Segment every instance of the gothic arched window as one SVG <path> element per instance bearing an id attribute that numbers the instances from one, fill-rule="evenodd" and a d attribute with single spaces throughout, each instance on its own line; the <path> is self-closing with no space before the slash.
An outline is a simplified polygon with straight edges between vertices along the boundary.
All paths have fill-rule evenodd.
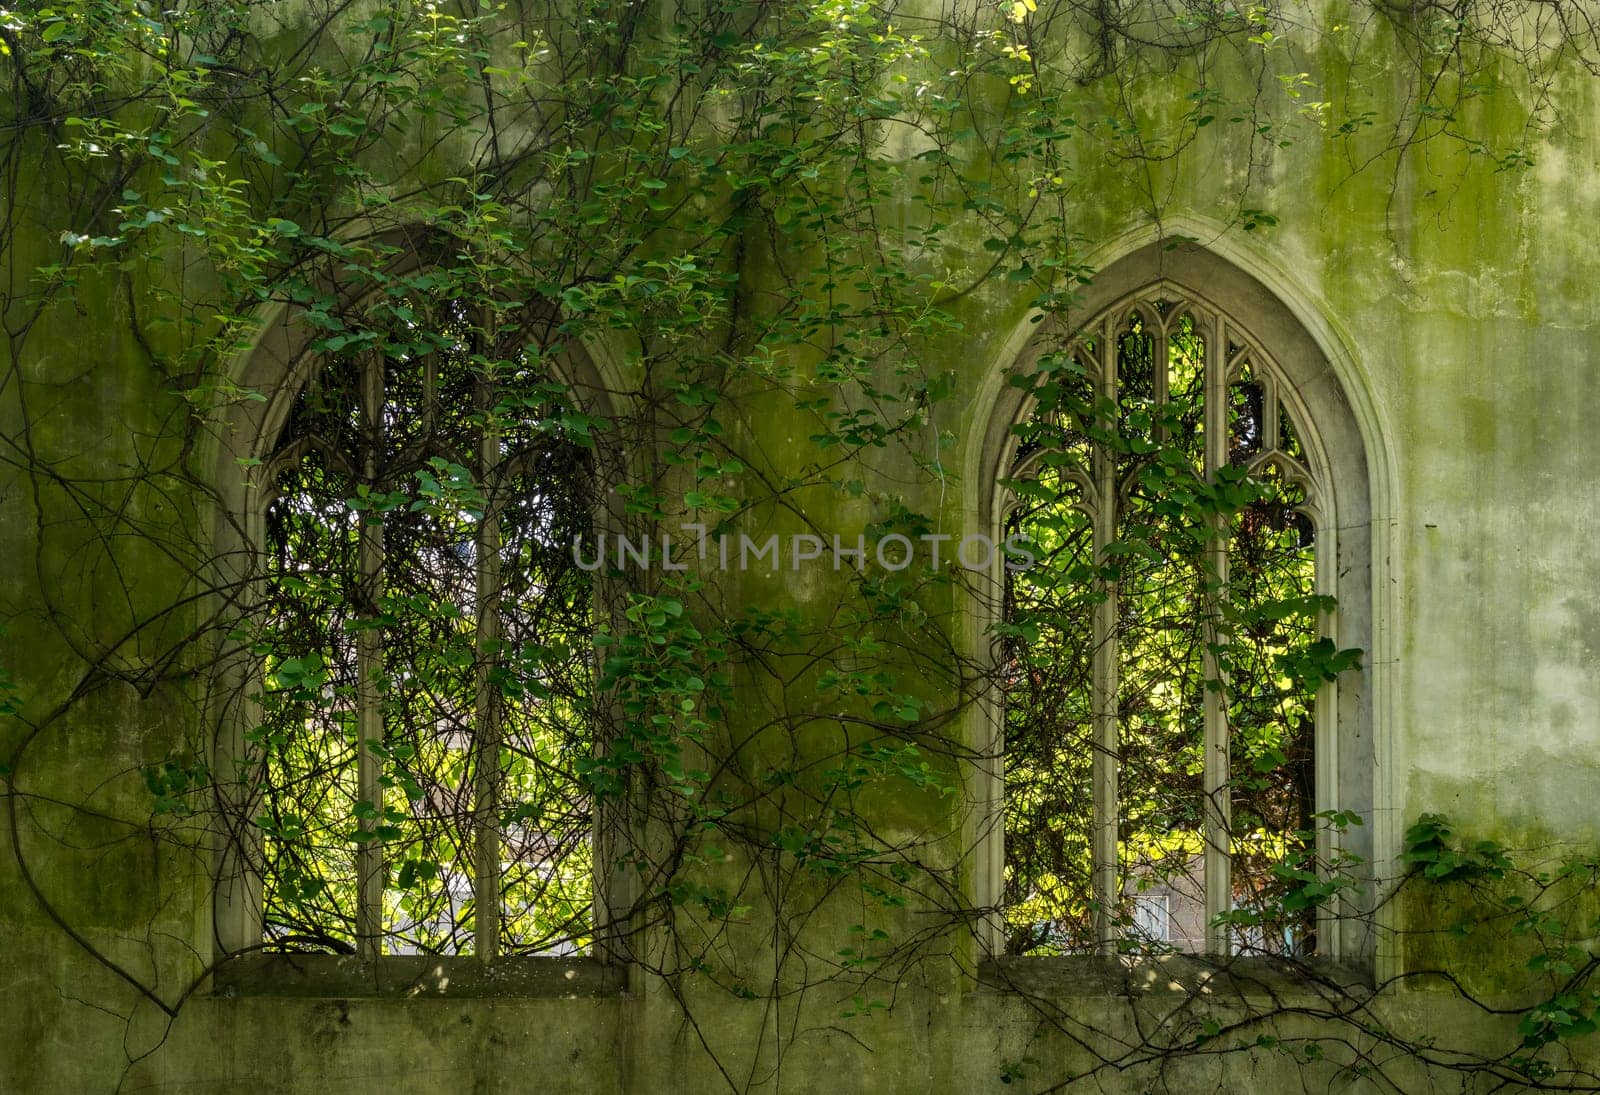
<path id="1" fill-rule="evenodd" d="M 1336 952 L 1325 909 L 1306 902 L 1306 886 L 1340 851 L 1334 809 L 1362 809 L 1371 796 L 1339 778 L 1338 736 L 1364 744 L 1357 661 L 1368 593 L 1364 529 L 1339 553 L 1338 506 L 1364 521 L 1366 484 L 1358 437 L 1322 359 L 1285 371 L 1268 341 L 1191 287 L 1163 278 L 1103 305 L 1092 321 L 1035 353 L 1036 371 L 991 460 L 999 491 L 989 515 L 998 533 L 1026 545 L 1031 556 L 1004 569 L 993 630 L 998 693 L 992 798 L 1003 821 L 1003 852 L 989 851 L 996 952 L 1018 954 L 1206 952 L 1303 956 Z M 1319 434 L 1318 400 L 1339 417 L 1331 444 Z M 1339 606 L 1346 595 L 1358 602 L 1341 629 Z M 1315 376 L 1310 401 L 1296 385 Z M 1294 350 L 1311 341 L 1297 329 Z"/>
<path id="2" fill-rule="evenodd" d="M 574 954 L 589 948 L 595 927 L 592 805 L 578 768 L 593 753 L 595 600 L 590 575 L 575 565 L 570 544 L 595 522 L 593 472 L 583 421 L 537 351 L 494 336 L 479 310 L 459 301 L 403 298 L 371 304 L 363 335 L 324 341 L 257 468 L 260 555 L 250 634 L 261 681 L 255 724 L 248 732 L 262 940 L 363 954 Z"/>

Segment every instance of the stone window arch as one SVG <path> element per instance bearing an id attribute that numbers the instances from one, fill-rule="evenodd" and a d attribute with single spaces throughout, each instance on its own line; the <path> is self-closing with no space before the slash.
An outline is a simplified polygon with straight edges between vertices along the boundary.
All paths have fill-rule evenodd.
<path id="1" fill-rule="evenodd" d="M 605 418 L 605 396 L 583 348 L 561 342 L 556 309 L 535 304 L 489 309 L 428 288 L 428 248 L 404 250 L 387 273 L 422 288 L 398 293 L 331 286 L 340 313 L 360 317 L 361 338 L 331 338 L 291 311 L 269 326 L 243 372 L 242 387 L 265 398 L 244 399 L 226 418 L 221 439 L 218 550 L 236 624 L 219 691 L 218 752 L 239 777 L 227 788 L 217 890 L 217 944 L 222 955 L 266 947 L 351 953 L 364 962 L 390 955 L 605 956 L 614 935 L 612 849 L 582 775 L 582 762 L 598 749 L 604 710 L 596 693 L 593 642 L 607 594 L 573 559 L 571 541 L 601 521 L 614 460 L 588 433 Z"/>
<path id="2" fill-rule="evenodd" d="M 1367 816 L 1373 805 L 1372 705 L 1361 668 L 1327 679 L 1289 656 L 1371 648 L 1370 482 L 1362 434 L 1326 354 L 1285 305 L 1258 280 L 1203 248 L 1149 246 L 1107 266 L 1096 278 L 1072 327 L 1040 330 L 1014 364 L 1018 376 L 1047 369 L 1054 380 L 1041 392 L 1010 387 L 995 403 L 979 473 L 978 512 L 995 540 L 1021 537 L 1039 557 L 1028 569 L 996 568 L 979 614 L 995 682 L 982 706 L 975 864 L 983 949 L 989 954 L 1250 953 L 1365 959 L 1372 948 L 1359 894 L 1345 894 L 1319 911 L 1249 922 L 1287 884 L 1273 867 L 1371 859 L 1370 825 L 1336 829 L 1317 815 L 1336 810 Z M 1210 518 L 1173 501 L 1229 495 L 1251 500 Z"/>

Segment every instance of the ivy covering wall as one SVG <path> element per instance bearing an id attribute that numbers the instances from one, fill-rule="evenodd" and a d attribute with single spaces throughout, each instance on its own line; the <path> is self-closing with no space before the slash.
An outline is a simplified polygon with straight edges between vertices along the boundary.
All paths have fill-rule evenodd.
<path id="1" fill-rule="evenodd" d="M 0 360 L 0 776 L 4 776 L 0 1086 L 22 1091 L 351 1090 L 833 1091 L 1595 1088 L 1597 842 L 1592 528 L 1592 402 L 1595 36 L 1583 4 L 1022 0 L 1016 3 L 110 4 L 96 1 L 0 10 L 4 358 Z M 1313 347 L 1361 448 L 1360 521 L 1317 525 L 1316 430 L 1278 347 Z M 1192 941 L 1153 937 L 1139 893 L 1203 882 L 1231 871 Z M 1034 567 L 954 556 L 972 533 L 1018 533 Z M 1368 575 L 1354 603 L 1338 594 L 1337 537 Z M 1238 318 L 1245 361 L 1204 328 L 1209 307 Z M 978 527 L 1002 490 L 1026 503 L 1004 527 Z M 1339 696 L 1342 771 L 1317 718 Z M 1094 659 L 1114 637 L 1122 684 L 1108 688 Z M 985 445 L 1031 460 L 990 474 Z M 1217 732 L 1232 776 L 1201 754 Z"/>

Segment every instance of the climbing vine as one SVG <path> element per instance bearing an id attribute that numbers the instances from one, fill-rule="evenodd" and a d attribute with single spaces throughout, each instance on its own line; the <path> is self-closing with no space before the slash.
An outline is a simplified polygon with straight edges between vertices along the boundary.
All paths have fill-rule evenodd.
<path id="1" fill-rule="evenodd" d="M 805 1005 L 859 1043 L 935 968 L 1009 991 L 1029 1009 L 1041 1049 L 995 1070 L 1042 1091 L 1215 1054 L 1268 1055 L 1404 1091 L 1415 1064 L 1497 1083 L 1592 1089 L 1600 1079 L 1565 1049 L 1597 1028 L 1591 860 L 1540 864 L 1425 815 L 1410 829 L 1395 879 L 1339 843 L 1365 819 L 1308 792 L 1316 692 L 1362 666 L 1320 623 L 1338 604 L 1315 587 L 1305 484 L 1251 459 L 1249 430 L 1295 431 L 1245 406 L 1222 463 L 1203 460 L 1202 346 L 1192 321 L 1159 350 L 1136 321 L 1117 353 L 1172 377 L 1112 399 L 1089 377 L 1081 306 L 1109 192 L 1175 248 L 1196 160 L 1223 147 L 1232 159 L 1216 231 L 1272 233 L 1271 173 L 1300 146 L 1336 149 L 1334 189 L 1419 156 L 1448 155 L 1462 174 L 1524 171 L 1553 126 L 1558 80 L 1600 58 L 1583 5 L 1491 2 L 1330 4 L 1183 2 L 533 4 L 201 2 L 181 7 L 66 0 L 0 10 L 5 358 L 0 375 L 0 489 L 19 512 L 0 666 L 0 759 L 20 917 L 47 924 L 116 979 L 115 995 L 82 1002 L 124 1020 L 154 1006 L 164 1033 L 128 1055 L 128 1074 L 241 958 L 290 954 L 587 957 L 623 966 L 671 999 L 729 1089 L 761 1086 L 704 1013 L 709 993 L 793 1016 Z M 1251 899 L 1216 914 L 1240 956 L 1185 955 L 1095 896 L 1089 776 L 1090 619 L 1120 585 L 1130 794 L 1111 847 L 1143 882 L 1184 875 L 1203 843 L 1199 713 L 1214 693 L 1236 734 L 1234 863 Z M 1049 469 L 1007 482 L 1031 506 L 984 570 L 958 555 L 961 478 L 980 343 L 1028 316 L 1049 345 L 1009 380 L 1030 402 L 1012 440 Z M 1100 1030 L 1038 992 L 1007 951 L 1168 962 L 1180 988 L 1147 1026 Z M 971 847 L 981 710 L 1004 701 L 1010 872 L 995 905 L 975 902 Z M 202 879 L 192 892 L 120 893 L 104 915 L 148 918 L 145 946 L 130 950 L 87 926 L 59 877 L 80 857 L 92 870 Z M 1455 1045 L 1382 1019 L 1386 991 L 1440 983 L 1477 1013 L 1509 1016 L 1501 1043 Z M 1409 959 L 1388 982 L 1331 967 L 1312 939 L 1344 917 Z M 1118 470 L 1122 515 L 1098 549 L 1072 494 L 1095 460 Z M 1453 940 L 1507 938 L 1530 953 L 1508 982 L 1462 977 Z M 73 736 L 123 717 L 135 737 L 87 757 Z M 1219 971 L 1262 990 L 1214 1007 L 1204 975 Z M 1509 102 L 1525 120 L 1511 140 L 1481 117 Z M 993 627 L 974 643 L 964 625 L 985 598 Z M 110 438 L 79 437 L 76 418 L 126 427 Z M 1366 91 L 1377 72 L 1407 89 L 1393 100 Z M 1217 569 L 1217 539 L 1236 543 L 1231 575 Z M 1460 920 L 1406 916 L 1437 901 Z"/>

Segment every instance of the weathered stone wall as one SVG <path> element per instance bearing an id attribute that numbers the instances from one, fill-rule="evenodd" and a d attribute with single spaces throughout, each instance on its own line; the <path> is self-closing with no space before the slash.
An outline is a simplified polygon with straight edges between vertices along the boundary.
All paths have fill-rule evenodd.
<path id="1" fill-rule="evenodd" d="M 133 259 L 86 273 L 73 307 L 50 310 L 0 384 L 0 542 L 5 620 L 0 662 L 18 684 L 25 718 L 0 719 L 0 758 L 23 756 L 0 817 L 7 854 L 0 856 L 0 1091 L 590 1091 L 979 1092 L 1059 1083 L 1190 996 L 1041 967 L 1017 974 L 1025 989 L 978 983 L 968 944 L 947 942 L 893 991 L 891 1008 L 844 1022 L 832 988 L 742 1001 L 716 988 L 632 978 L 626 989 L 501 994 L 481 986 L 412 997 L 344 988 L 288 994 L 199 983 L 172 1017 L 78 945 L 83 941 L 171 1002 L 213 957 L 209 848 L 158 845 L 137 820 L 150 812 L 135 770 L 164 757 L 208 687 L 182 661 L 152 669 L 147 659 L 196 624 L 205 606 L 182 600 L 199 539 L 210 519 L 206 498 L 168 492 L 161 466 L 192 468 L 199 457 L 176 451 L 186 404 L 150 367 L 133 330 L 131 308 L 165 307 L 147 292 L 184 274 Z M 1536 105 L 1560 124 L 1531 138 L 1532 168 L 1500 172 L 1448 137 L 1397 152 L 1381 124 L 1349 140 L 1304 124 L 1286 148 L 1245 125 L 1209 125 L 1179 157 L 1152 163 L 1105 163 L 1085 140 L 1070 208 L 1099 268 L 1154 242 L 1185 237 L 1269 288 L 1327 355 L 1362 432 L 1371 478 L 1372 641 L 1362 683 L 1372 699 L 1371 846 L 1382 873 L 1393 875 L 1404 826 L 1426 811 L 1448 814 L 1466 834 L 1542 851 L 1600 845 L 1600 676 L 1591 671 L 1600 641 L 1600 502 L 1591 468 L 1600 467 L 1600 382 L 1590 370 L 1600 343 L 1591 296 L 1600 281 L 1600 119 L 1595 81 L 1571 63 L 1557 70 L 1543 105 L 1518 70 L 1471 124 L 1512 145 Z M 945 466 L 968 469 L 992 426 L 980 412 L 1031 331 L 1027 301 L 995 280 L 957 305 L 965 330 L 942 351 L 959 388 L 936 422 L 956 439 Z M 1447 885 L 1387 906 L 1371 971 L 1380 980 L 1444 960 L 1490 992 L 1507 984 L 1523 958 L 1511 936 L 1457 940 L 1445 933 L 1473 894 Z M 1086 1081 L 1086 1091 L 1322 1089 L 1333 1071 L 1271 1047 L 1146 1064 L 1134 1056 Z M 1355 57 L 1338 52 L 1333 26 L 1359 17 L 1359 6 L 1328 2 L 1311 8 L 1319 80 L 1386 118 L 1410 95 L 1405 44 L 1366 23 Z M 1510 1028 L 1437 985 L 1392 987 L 1369 1006 L 1372 1026 L 1478 1050 L 1517 1044 Z M 58 178 L 43 170 L 17 187 L 7 275 L 16 286 L 56 254 Z M 943 820 L 950 835 L 932 854 L 963 858 L 957 806 L 933 796 L 878 804 L 884 825 L 919 831 Z M 781 467 L 802 422 L 775 403 L 744 408 L 744 427 Z M 974 521 L 978 484 L 921 482 L 910 499 L 961 530 Z M 1449 1057 L 1398 1064 L 1376 1033 L 1367 1044 L 1409 1091 L 1454 1090 Z M 1135 112 L 1154 119 L 1174 113 L 1182 72 L 1136 86 Z M 757 976 L 779 942 L 760 912 L 738 948 Z M 977 225 L 966 245 L 933 257 L 959 280 L 988 261 Z M 82 516 L 87 508 L 172 530 L 158 545 Z M 862 516 L 837 497 L 806 497 L 807 512 L 845 529 Z M 803 612 L 825 611 L 830 591 L 823 579 L 783 590 Z M 1325 1034 L 1333 1026 L 1299 1015 L 1277 1021 L 1280 1036 Z M 1272 984 L 1248 990 L 1314 1002 L 1309 986 Z M 1278 223 L 1244 231 L 1240 206 L 1270 210 Z M 831 948 L 842 912 L 805 929 Z M 154 610 L 167 615 L 159 633 L 126 634 Z M 449 143 L 435 153 L 441 178 L 454 172 Z M 1233 77 L 1245 95 L 1253 74 L 1241 60 Z M 794 531 L 780 515 L 758 532 Z"/>

